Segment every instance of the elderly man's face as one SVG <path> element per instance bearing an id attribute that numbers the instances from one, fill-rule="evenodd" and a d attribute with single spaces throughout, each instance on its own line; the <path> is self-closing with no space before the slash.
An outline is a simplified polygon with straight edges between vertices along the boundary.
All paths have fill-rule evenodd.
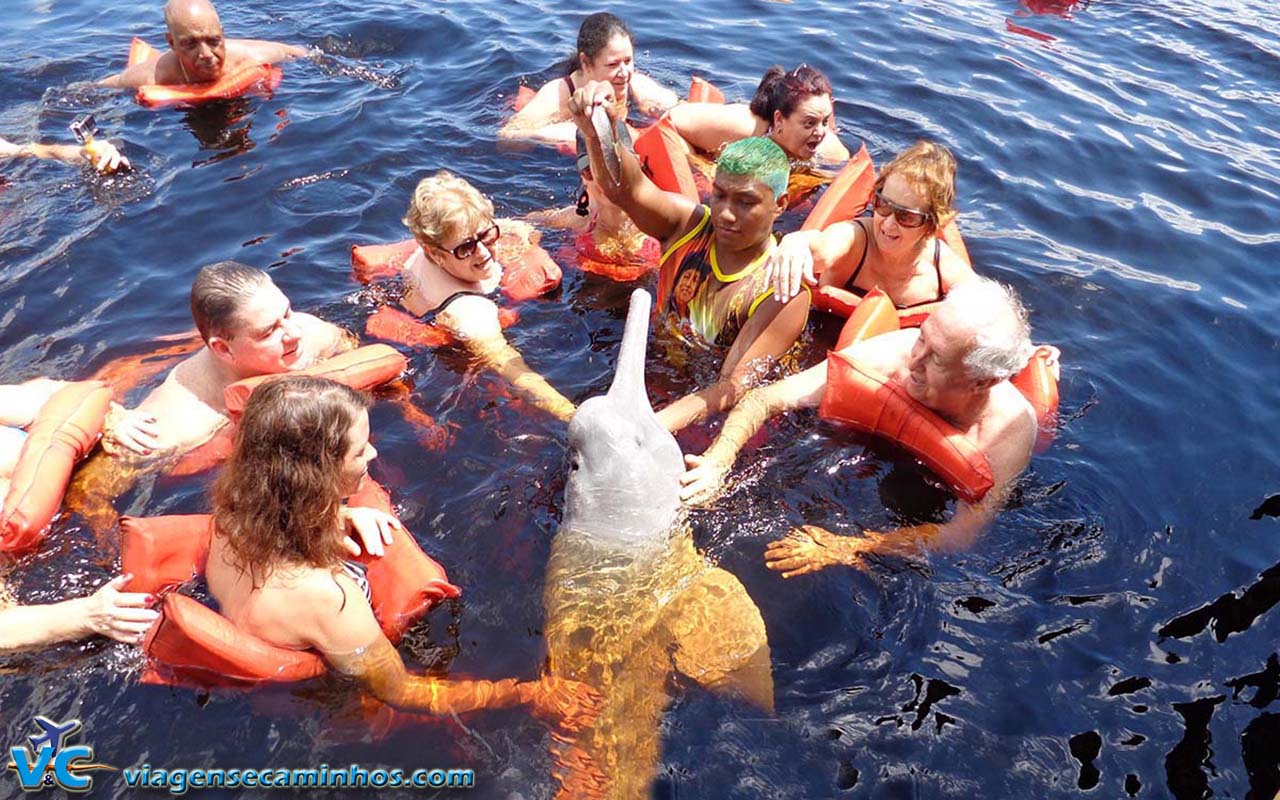
<path id="1" fill-rule="evenodd" d="M 186 77 L 193 82 L 211 82 L 221 77 L 225 56 L 225 43 L 222 26 L 216 15 L 211 13 L 185 14 L 171 22 L 168 38 L 169 44 L 180 63 Z"/>
<path id="2" fill-rule="evenodd" d="M 964 327 L 963 322 L 944 304 L 921 325 L 919 336 L 909 356 L 909 376 L 904 387 L 910 396 L 930 408 L 938 409 L 951 398 L 975 392 L 979 389 L 978 383 L 969 376 L 963 360 L 973 345 L 973 332 Z"/>

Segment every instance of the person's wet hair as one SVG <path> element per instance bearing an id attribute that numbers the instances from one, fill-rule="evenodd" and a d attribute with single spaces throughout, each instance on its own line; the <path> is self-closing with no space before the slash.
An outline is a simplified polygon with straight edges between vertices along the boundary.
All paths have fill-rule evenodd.
<path id="1" fill-rule="evenodd" d="M 450 233 L 467 236 L 480 226 L 492 222 L 494 215 L 492 202 L 464 179 L 446 170 L 441 170 L 419 181 L 409 207 L 402 220 L 419 243 L 441 246 Z"/>
<path id="2" fill-rule="evenodd" d="M 190 296 L 190 306 L 193 319 L 200 334 L 206 343 L 214 336 L 232 338 L 237 315 L 245 299 L 260 287 L 271 285 L 272 281 L 265 271 L 238 262 L 227 260 L 204 266 L 199 271 L 192 285 Z"/>
<path id="3" fill-rule="evenodd" d="M 786 192 L 790 173 L 790 165 L 786 153 L 777 143 L 766 137 L 749 137 L 731 143 L 725 147 L 716 162 L 717 173 L 749 176 L 769 187 L 772 191 L 775 200 Z"/>
<path id="4" fill-rule="evenodd" d="M 833 96 L 832 85 L 824 73 L 803 63 L 788 73 L 777 64 L 766 71 L 759 84 L 749 106 L 752 113 L 772 124 L 775 111 L 781 111 L 784 117 L 789 117 L 801 102 L 811 96 L 824 95 Z"/>
<path id="5" fill-rule="evenodd" d="M 220 535 L 225 537 L 237 566 L 249 573 L 258 586 L 275 566 L 287 563 L 304 563 L 314 567 L 334 567 L 341 561 L 343 551 L 339 531 L 344 459 L 349 447 L 349 434 L 361 411 L 369 408 L 369 397 L 333 380 L 307 376 L 283 376 L 264 382 L 251 394 L 238 427 L 233 451 L 212 487 L 213 519 Z"/>
<path id="6" fill-rule="evenodd" d="M 571 75 L 580 65 L 580 55 L 584 55 L 589 59 L 594 60 L 616 35 L 624 35 L 633 42 L 632 32 L 625 21 L 613 14 L 606 12 L 598 12 L 585 17 L 579 29 L 576 52 L 565 62 L 564 74 Z"/>
<path id="7" fill-rule="evenodd" d="M 919 210 L 931 212 L 931 224 L 937 229 L 944 227 L 955 218 L 955 181 L 957 162 L 949 149 L 941 144 L 925 140 L 919 140 L 902 152 L 883 168 L 874 184 L 874 191 L 879 192 L 889 177 L 899 173 L 915 190 L 927 197 L 929 208 Z"/>
<path id="8" fill-rule="evenodd" d="M 968 376 L 976 380 L 1005 380 L 1014 376 L 1025 367 L 1034 350 L 1030 337 L 1029 315 L 1016 291 L 1007 285 L 983 276 L 978 276 L 952 287 L 944 300 L 951 314 L 959 317 L 964 327 L 973 332 L 972 344 L 963 359 Z"/>

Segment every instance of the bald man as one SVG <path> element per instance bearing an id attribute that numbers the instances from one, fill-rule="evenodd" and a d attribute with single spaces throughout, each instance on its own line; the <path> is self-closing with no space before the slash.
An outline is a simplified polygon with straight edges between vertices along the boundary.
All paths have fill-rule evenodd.
<path id="1" fill-rule="evenodd" d="M 1037 431 L 1037 420 L 1030 404 L 1010 381 L 1026 364 L 1032 353 L 1026 312 L 1013 290 L 987 278 L 976 278 L 954 287 L 921 328 L 892 332 L 855 343 L 844 352 L 903 387 L 908 395 L 963 432 L 987 458 L 994 480 L 994 486 L 979 503 L 959 503 L 950 521 L 884 532 L 864 531 L 860 536 L 840 536 L 813 525 L 805 525 L 766 548 L 766 565 L 787 578 L 839 564 L 860 566 L 868 553 L 911 555 L 926 549 L 957 550 L 967 548 L 1001 509 L 1013 484 L 1029 463 Z M 740 448 L 768 417 L 787 410 L 818 406 L 827 390 L 826 362 L 776 383 L 752 390 L 729 416 L 718 439 L 705 454 L 685 456 L 690 469 L 682 478 L 682 500 L 704 503 L 717 493 Z"/>
<path id="2" fill-rule="evenodd" d="M 166 37 L 170 50 L 101 81 L 101 85 L 116 88 L 135 88 L 146 85 L 198 84 L 216 81 L 225 73 L 234 72 L 247 66 L 270 64 L 305 56 L 307 51 L 303 48 L 271 41 L 244 39 L 226 39 L 217 12 L 208 0 L 168 0 L 164 10 L 167 29 Z"/>

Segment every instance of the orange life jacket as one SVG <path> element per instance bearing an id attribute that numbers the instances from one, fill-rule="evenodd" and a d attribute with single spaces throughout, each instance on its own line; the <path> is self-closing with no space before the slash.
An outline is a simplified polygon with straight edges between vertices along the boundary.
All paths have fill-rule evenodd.
<path id="1" fill-rule="evenodd" d="M 203 472 L 223 462 L 229 456 L 234 444 L 235 425 L 253 389 L 267 380 L 284 375 L 305 375 L 330 378 L 359 390 L 367 390 L 391 381 L 402 373 L 407 365 L 407 359 L 392 347 L 384 344 L 373 344 L 359 347 L 303 369 L 274 375 L 257 376 L 232 383 L 224 389 L 224 403 L 233 422 L 221 428 L 210 440 L 186 453 L 167 471 L 170 476 L 181 477 Z"/>
<path id="2" fill-rule="evenodd" d="M 226 72 L 215 81 L 194 84 L 146 85 L 137 88 L 136 99 L 139 104 L 149 107 L 159 107 L 180 104 L 195 104 L 216 100 L 224 100 L 252 93 L 268 96 L 277 88 L 283 76 L 282 70 L 275 65 L 251 64 L 231 72 Z M 136 37 L 132 39 L 127 64 L 131 66 L 144 62 L 156 56 L 157 51 L 147 43 Z"/>
<path id="3" fill-rule="evenodd" d="M 970 439 L 939 415 L 908 395 L 904 388 L 841 352 L 831 352 L 828 356 L 827 386 L 818 410 L 821 418 L 847 423 L 862 432 L 886 437 L 903 446 L 946 482 L 957 496 L 972 504 L 979 501 L 993 485 L 992 472 L 984 454 Z M 1035 410 L 1038 425 L 1036 452 L 1042 452 L 1053 440 L 1058 404 L 1058 386 L 1049 363 L 1050 348 L 1042 345 L 1034 352 L 1026 367 L 1011 380 Z M 841 334 L 838 347 L 843 348 L 866 337 L 898 329 L 898 321 L 890 300 L 876 288 L 867 294 Z"/>
<path id="4" fill-rule="evenodd" d="M 304 680 L 321 674 L 327 669 L 320 654 L 275 646 L 241 630 L 217 612 L 188 597 L 168 591 L 160 605 L 161 617 L 149 632 L 142 646 L 150 661 L 143 682 L 221 686 Z M 203 573 L 213 529 L 212 516 L 206 515 L 122 518 L 122 571 L 133 574 L 130 591 L 163 592 Z M 366 566 L 373 610 L 385 635 L 395 643 L 409 626 L 439 600 L 459 596 L 461 590 L 449 582 L 443 567 L 426 555 L 406 531 L 397 529 L 382 558 L 359 557 Z M 366 476 L 359 492 L 349 500 L 351 505 L 373 507 L 392 513 L 387 491 Z"/>
<path id="5" fill-rule="evenodd" d="M 93 448 L 99 437 L 112 396 L 110 388 L 98 380 L 70 383 L 53 394 L 40 410 L 30 427 L 18 458 L 0 514 L 0 552 L 21 552 L 33 549 L 41 542 L 59 508 L 73 468 Z"/>

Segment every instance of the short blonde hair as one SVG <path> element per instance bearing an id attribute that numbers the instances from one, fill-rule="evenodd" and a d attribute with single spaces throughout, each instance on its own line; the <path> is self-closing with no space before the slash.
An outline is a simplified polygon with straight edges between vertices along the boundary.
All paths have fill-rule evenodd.
<path id="1" fill-rule="evenodd" d="M 463 231 L 470 233 L 494 218 L 494 208 L 491 201 L 465 180 L 446 170 L 442 170 L 421 180 L 415 189 L 408 211 L 402 220 L 419 243 L 441 246 L 447 234 Z"/>
<path id="2" fill-rule="evenodd" d="M 941 144 L 924 140 L 919 140 L 899 154 L 884 168 L 874 184 L 874 191 L 880 192 L 889 176 L 900 174 L 917 191 L 925 196 L 930 207 L 924 210 L 931 212 L 933 216 L 931 221 L 935 230 L 943 228 L 955 218 L 955 189 L 956 161 L 950 150 Z"/>

